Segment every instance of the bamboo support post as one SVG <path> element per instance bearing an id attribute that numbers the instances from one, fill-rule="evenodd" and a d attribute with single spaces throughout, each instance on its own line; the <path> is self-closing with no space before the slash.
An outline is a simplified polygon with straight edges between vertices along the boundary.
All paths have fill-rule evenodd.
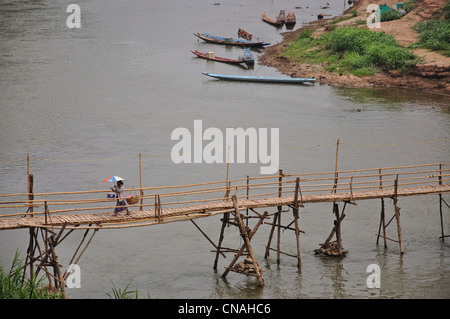
<path id="1" fill-rule="evenodd" d="M 228 212 L 223 214 L 221 232 L 220 230 L 219 241 L 216 247 L 221 247 L 222 242 L 224 238 L 224 231 L 229 219 L 229 214 Z M 219 255 L 219 249 L 217 249 L 216 255 L 213 267 L 214 270 L 217 270 L 217 266 Z"/>
<path id="2" fill-rule="evenodd" d="M 278 206 L 278 219 L 277 238 L 277 264 L 281 263 L 280 262 L 280 258 L 281 232 L 281 218 L 282 206 Z M 283 172 L 280 168 L 279 173 L 279 193 L 278 195 L 281 199 L 282 195 L 282 180 Z"/>
<path id="3" fill-rule="evenodd" d="M 339 145 L 339 139 L 337 140 L 336 153 L 335 170 L 335 175 L 334 184 L 332 192 L 336 193 L 336 190 L 338 182 L 338 163 Z"/>
<path id="4" fill-rule="evenodd" d="M 55 288 L 60 290 L 63 297 L 63 298 L 67 298 L 65 291 L 65 282 L 63 276 L 61 272 L 60 266 L 58 261 L 58 257 L 56 253 L 55 248 L 56 242 L 54 242 L 54 237 L 53 235 L 49 237 L 49 248 L 52 255 L 51 265 L 53 266 L 54 274 L 54 276 Z"/>
<path id="5" fill-rule="evenodd" d="M 336 238 L 337 250 L 336 254 L 332 254 L 333 256 L 336 255 L 342 255 L 343 253 L 342 243 L 341 242 L 340 225 L 342 221 L 345 217 L 345 210 L 347 202 L 344 202 L 344 205 L 342 211 L 339 216 L 339 209 L 337 204 L 333 202 L 333 213 L 334 211 L 335 215 L 337 218 L 334 222 L 334 226 L 328 237 L 324 243 L 323 244 L 322 243 L 320 248 L 315 250 L 316 255 L 317 254 L 322 254 L 327 253 L 327 249 L 331 241 L 332 237 L 336 234 Z"/>
<path id="6" fill-rule="evenodd" d="M 64 278 L 61 271 L 61 267 L 58 260 L 58 256 L 55 249 L 64 230 L 64 226 L 58 234 L 49 229 L 40 228 L 41 232 L 41 237 L 44 244 L 44 249 L 41 249 L 38 237 L 39 228 L 34 228 L 32 232 L 30 232 L 30 237 L 29 246 L 27 252 L 27 258 L 28 262 L 25 263 L 25 268 L 30 267 L 30 278 L 37 278 L 41 270 L 44 272 L 48 280 L 48 289 L 51 290 L 55 289 L 60 291 L 63 298 L 66 298 Z M 36 272 L 34 272 L 34 262 L 40 262 L 36 267 Z M 53 267 L 53 274 L 48 270 L 48 266 Z M 38 251 L 38 255 L 36 256 L 36 250 Z"/>
<path id="7" fill-rule="evenodd" d="M 382 171 L 383 170 L 379 169 L 379 189 L 382 190 L 383 188 L 382 175 Z"/>
<path id="8" fill-rule="evenodd" d="M 34 178 L 33 174 L 30 174 L 29 156 L 27 153 L 27 183 L 28 197 L 28 201 L 30 217 L 34 216 L 33 215 L 33 203 L 34 197 L 33 190 Z"/>
<path id="9" fill-rule="evenodd" d="M 249 197 L 249 177 L 247 174 L 246 187 L 247 185 L 246 190 L 246 198 L 248 201 Z M 247 208 L 246 211 L 246 216 L 250 215 L 249 214 L 249 208 Z M 248 226 L 248 218 L 246 221 L 246 226 Z"/>
<path id="10" fill-rule="evenodd" d="M 229 169 L 230 159 L 229 161 L 230 155 L 230 145 L 228 145 L 227 160 L 227 165 L 226 182 L 226 192 L 224 198 L 225 200 L 229 200 L 230 189 L 231 181 L 229 181 Z"/>
<path id="11" fill-rule="evenodd" d="M 399 242 L 400 253 L 403 254 L 404 252 L 402 240 L 402 235 L 400 223 L 400 209 L 397 204 L 398 200 L 397 196 L 398 192 L 398 174 L 397 177 L 394 183 L 394 193 L 393 202 L 395 210 L 395 217 L 397 221 L 398 240 Z"/>
<path id="12" fill-rule="evenodd" d="M 281 224 L 281 212 L 282 206 L 278 206 L 277 211 L 274 216 L 274 219 L 270 233 L 268 243 L 266 246 L 265 256 L 265 260 L 270 254 L 270 249 L 271 243 L 275 229 L 275 228 L 278 224 L 278 232 L 277 251 L 279 251 L 280 234 Z M 282 195 L 282 170 L 279 170 L 278 192 L 278 196 L 281 197 Z M 277 254 L 277 262 L 278 264 L 280 259 L 280 255 L 278 252 Z"/>
<path id="13" fill-rule="evenodd" d="M 265 257 L 266 260 L 269 255 L 270 255 L 270 248 L 272 239 L 276 224 L 277 224 L 277 220 L 279 216 L 278 212 L 276 212 L 274 216 L 274 218 L 269 236 L 268 242 L 266 246 Z"/>
<path id="14" fill-rule="evenodd" d="M 190 220 L 194 225 L 203 235 L 217 250 L 225 259 L 227 257 L 221 252 L 220 251 L 219 247 L 214 244 L 214 243 L 200 227 L 195 223 L 193 219 L 190 219 Z"/>
<path id="15" fill-rule="evenodd" d="M 235 210 L 236 219 L 238 223 L 240 232 L 244 242 L 239 252 L 235 256 L 233 260 L 227 268 L 222 276 L 224 278 L 228 273 L 231 268 L 237 260 L 243 253 L 245 248 L 246 248 L 249 255 L 252 260 L 253 265 L 256 275 L 258 279 L 259 286 L 264 286 L 264 281 L 261 273 L 259 270 L 259 266 L 251 245 L 250 240 L 263 220 L 266 216 L 267 212 L 264 213 L 263 218 L 261 218 L 259 223 L 255 227 L 255 228 L 250 234 L 243 222 L 239 209 L 237 198 L 238 197 L 234 196 L 232 198 Z"/>
<path id="16" fill-rule="evenodd" d="M 339 213 L 339 207 L 337 203 L 335 203 L 334 206 L 334 211 L 336 218 L 336 238 L 338 247 L 339 255 L 341 255 L 343 251 L 342 243 L 341 230 L 341 225 Z"/>
<path id="17" fill-rule="evenodd" d="M 442 211 L 442 200 L 443 202 L 442 194 L 439 194 L 439 204 L 440 218 L 441 234 L 441 238 L 444 243 L 445 236 L 446 237 L 444 233 L 443 214 Z M 439 179 L 439 185 L 442 185 L 442 164 L 439 164 L 439 176 L 438 181 Z"/>
<path id="18" fill-rule="evenodd" d="M 297 248 L 297 266 L 300 270 L 301 266 L 300 245 L 300 237 L 298 221 L 299 215 L 298 195 L 300 187 L 299 185 L 300 181 L 300 178 L 296 178 L 296 186 L 295 191 L 294 202 L 293 215 L 295 223 L 295 233 Z"/>
<path id="19" fill-rule="evenodd" d="M 352 188 L 353 182 L 353 177 L 352 175 L 350 182 L 350 198 L 349 203 L 355 205 L 356 205 L 356 203 L 353 198 L 353 186 Z"/>
<path id="20" fill-rule="evenodd" d="M 48 209 L 47 201 L 44 202 L 45 210 L 45 225 L 48 225 L 49 212 Z"/>
<path id="21" fill-rule="evenodd" d="M 381 210 L 380 221 L 377 239 L 376 244 L 378 245 L 381 229 L 383 230 L 383 236 L 382 236 L 384 240 L 384 247 L 387 248 L 386 235 L 385 213 L 385 211 L 384 199 L 382 197 L 381 199 Z"/>
<path id="22" fill-rule="evenodd" d="M 143 210 L 143 202 L 144 192 L 142 188 L 142 167 L 141 158 L 141 154 L 139 154 L 139 168 L 140 186 L 140 210 Z"/>

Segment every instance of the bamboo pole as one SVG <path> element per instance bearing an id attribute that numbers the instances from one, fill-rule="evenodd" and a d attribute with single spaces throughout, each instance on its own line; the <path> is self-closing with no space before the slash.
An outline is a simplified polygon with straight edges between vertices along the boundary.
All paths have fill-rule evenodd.
<path id="1" fill-rule="evenodd" d="M 246 192 L 246 198 L 248 201 L 249 197 L 249 177 L 247 174 L 247 180 L 246 183 L 247 181 L 246 185 L 247 183 L 246 187 L 247 185 Z M 246 216 L 250 215 L 249 214 L 249 210 L 247 207 L 246 212 Z M 248 228 L 248 219 L 246 219 L 246 225 Z"/>
<path id="2" fill-rule="evenodd" d="M 195 223 L 193 219 L 190 220 L 194 225 L 203 235 L 217 250 L 225 259 L 227 257 L 221 252 L 220 251 L 219 247 L 214 244 L 214 243 L 200 227 Z"/>
<path id="3" fill-rule="evenodd" d="M 142 167 L 141 158 L 141 154 L 139 154 L 139 167 L 140 185 L 140 210 L 143 210 L 143 201 L 144 193 L 142 187 Z"/>
<path id="4" fill-rule="evenodd" d="M 272 239 L 276 224 L 277 224 L 277 220 L 279 216 L 278 212 L 276 212 L 274 216 L 274 220 L 272 224 L 271 230 L 269 236 L 268 242 L 266 246 L 265 257 L 266 260 L 269 255 L 270 255 L 270 248 Z"/>
<path id="5" fill-rule="evenodd" d="M 395 182 L 395 188 L 393 200 L 395 211 L 395 217 L 397 221 L 398 240 L 399 240 L 400 253 L 403 254 L 404 252 L 402 240 L 402 235 L 400 223 L 400 209 L 397 204 L 398 200 L 397 196 L 398 180 L 398 176 Z"/>
<path id="6" fill-rule="evenodd" d="M 329 243 L 336 232 L 338 225 L 339 224 L 340 224 L 345 217 L 346 216 L 344 212 L 346 207 L 346 202 L 345 202 L 343 207 L 342 212 L 340 215 L 339 219 L 335 224 L 330 234 L 326 240 L 325 243 L 322 244 L 322 247 L 327 245 Z"/>
<path id="7" fill-rule="evenodd" d="M 141 188 L 145 190 L 170 189 L 171 188 L 195 187 L 205 185 L 211 185 L 225 182 L 227 181 L 217 181 L 213 182 L 201 183 L 194 184 L 169 186 L 153 187 Z M 65 192 L 39 193 L 33 194 L 36 196 L 71 194 L 102 193 L 110 191 L 106 190 L 91 190 L 89 191 Z M 382 168 L 385 170 L 402 169 L 406 169 L 423 167 L 427 167 L 440 164 L 432 163 L 430 164 L 426 164 L 406 166 L 388 167 Z M 322 172 L 318 173 L 313 173 L 291 174 L 284 174 L 285 177 L 289 176 L 293 177 L 299 175 L 309 176 L 329 174 L 336 173 L 334 172 Z M 375 168 L 373 169 L 365 169 L 355 170 L 339 171 L 338 174 L 345 173 L 364 172 L 368 172 L 372 171 L 379 170 L 379 168 Z M 275 178 L 279 176 L 260 176 L 258 177 L 252 177 L 251 180 Z M 20 193 L 18 194 L 0 194 L 0 197 L 11 196 L 17 196 L 28 195 L 28 193 Z M 239 179 L 231 180 L 233 182 L 245 181 L 244 177 L 243 179 Z M 389 173 L 388 175 L 394 175 L 397 173 Z M 413 172 L 411 173 L 403 173 L 406 174 L 412 174 L 418 172 Z M 445 163 L 444 165 L 450 165 L 450 163 Z M 445 169 L 445 171 L 449 171 L 450 169 Z"/>
<path id="8" fill-rule="evenodd" d="M 439 194 L 439 203 L 440 217 L 441 235 L 441 236 L 443 243 L 445 238 L 444 229 L 443 218 L 442 207 L 442 203 L 443 199 L 442 198 L 442 194 Z M 439 180 L 439 185 L 442 185 L 442 164 L 439 164 L 439 170 L 440 172 L 438 180 Z"/>
<path id="9" fill-rule="evenodd" d="M 381 235 L 380 236 L 381 229 L 383 230 L 384 246 L 386 249 L 387 247 L 386 237 L 386 233 L 385 214 L 385 209 L 384 200 L 385 199 L 381 198 L 381 211 L 380 222 L 379 227 L 377 240 L 376 244 L 378 245 L 379 238 Z"/>
<path id="10" fill-rule="evenodd" d="M 230 152 L 230 145 L 228 145 L 227 160 L 227 165 L 226 182 L 226 192 L 224 197 L 227 201 L 229 198 L 230 188 L 231 182 L 229 182 L 229 168 L 230 160 L 229 162 Z"/>
<path id="11" fill-rule="evenodd" d="M 296 178 L 296 187 L 295 191 L 294 202 L 293 215 L 295 223 L 295 232 L 297 248 L 297 266 L 300 270 L 301 266 L 300 245 L 300 237 L 298 221 L 299 215 L 298 194 L 300 187 L 299 188 L 300 178 Z"/>
<path id="12" fill-rule="evenodd" d="M 264 281 L 261 274 L 259 270 L 259 266 L 258 264 L 251 245 L 250 240 L 249 234 L 242 220 L 241 215 L 239 212 L 239 209 L 237 199 L 235 195 L 232 198 L 235 210 L 235 213 L 237 221 L 238 222 L 241 235 L 245 243 L 245 247 L 246 247 L 251 259 L 252 259 L 255 272 L 258 278 L 259 286 L 264 286 Z M 226 276 L 225 272 L 222 277 Z M 226 269 L 229 271 L 230 267 Z"/>
<path id="13" fill-rule="evenodd" d="M 332 192 L 336 193 L 336 189 L 338 181 L 338 162 L 339 144 L 339 139 L 337 140 L 336 153 L 335 169 L 335 173 L 334 186 Z"/>
<path id="14" fill-rule="evenodd" d="M 50 236 L 49 239 L 49 246 L 52 257 L 51 263 L 53 267 L 54 271 L 55 279 L 55 285 L 56 289 L 60 290 L 63 297 L 65 300 L 67 297 L 65 291 L 65 282 L 59 266 L 58 257 L 56 253 L 55 248 L 54 236 Z"/>
<path id="15" fill-rule="evenodd" d="M 228 212 L 223 214 L 222 223 L 221 229 L 219 237 L 219 241 L 217 245 L 217 247 L 220 247 L 217 250 L 215 259 L 213 267 L 214 270 L 217 270 L 217 267 L 219 255 L 219 249 L 221 246 L 222 242 L 224 238 L 224 233 L 225 227 L 228 221 L 229 217 L 229 213 Z"/>
<path id="16" fill-rule="evenodd" d="M 336 218 L 336 237 L 339 253 L 339 255 L 341 255 L 343 251 L 342 243 L 341 230 L 341 225 L 340 218 L 339 207 L 337 203 L 334 203 L 334 211 Z"/>
<path id="17" fill-rule="evenodd" d="M 281 240 L 281 216 L 282 206 L 278 206 L 278 219 L 277 238 L 277 263 L 279 266 L 280 260 Z M 279 173 L 279 193 L 278 195 L 281 199 L 282 195 L 282 178 L 283 172 L 280 168 Z"/>

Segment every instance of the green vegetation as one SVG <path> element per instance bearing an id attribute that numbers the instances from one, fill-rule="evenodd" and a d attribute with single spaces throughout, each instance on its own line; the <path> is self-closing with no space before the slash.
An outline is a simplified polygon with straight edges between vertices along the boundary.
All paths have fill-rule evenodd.
<path id="1" fill-rule="evenodd" d="M 442 9 L 442 15 L 444 19 L 434 19 L 420 22 L 415 26 L 415 30 L 420 33 L 418 38 L 418 42 L 412 45 L 412 47 L 417 48 L 425 48 L 433 50 L 438 51 L 447 56 L 450 56 L 450 0 L 446 4 Z"/>
<path id="2" fill-rule="evenodd" d="M 402 70 L 417 63 L 416 57 L 407 49 L 400 46 L 394 37 L 381 32 L 375 32 L 365 29 L 342 27 L 320 36 L 316 38 L 311 38 L 312 30 L 304 30 L 298 37 L 282 54 L 286 58 L 294 62 L 321 64 L 329 71 L 343 73 L 351 73 L 358 76 L 370 75 L 378 72 L 384 69 L 398 69 Z"/>
<path id="3" fill-rule="evenodd" d="M 401 12 L 394 10 L 389 10 L 391 11 L 382 12 L 380 18 L 381 22 L 394 20 L 402 18 L 402 16 L 403 16 Z"/>
<path id="4" fill-rule="evenodd" d="M 443 7 L 443 11 L 444 19 L 447 19 L 445 20 L 450 21 L 450 0 L 446 2 L 448 3 Z"/>
<path id="5" fill-rule="evenodd" d="M 6 272 L 0 267 L 0 299 L 61 299 L 61 294 L 48 292 L 43 285 L 43 278 L 37 281 L 34 275 L 30 279 L 25 278 L 25 269 L 23 264 L 19 259 L 17 251 L 16 253 L 9 272 Z"/>
<path id="6" fill-rule="evenodd" d="M 411 47 L 425 48 L 433 50 L 440 51 L 445 55 L 450 56 L 450 20 L 445 20 L 436 19 L 432 20 L 424 21 L 418 23 L 414 29 L 420 33 L 418 38 L 418 42 Z"/>
<path id="7" fill-rule="evenodd" d="M 43 283 L 45 277 L 43 277 L 38 280 L 33 275 L 31 279 L 25 277 L 25 268 L 22 262 L 19 258 L 18 252 L 16 252 L 11 266 L 8 272 L 1 268 L 0 269 L 0 299 L 62 299 L 60 292 L 49 292 L 45 287 Z M 134 298 L 138 299 L 138 294 L 137 290 L 130 290 L 130 282 L 124 289 L 116 288 L 113 283 L 112 293 L 106 293 L 110 298 L 119 299 L 129 299 Z M 151 298 L 148 293 L 148 298 Z"/>
<path id="8" fill-rule="evenodd" d="M 134 295 L 134 299 L 138 299 L 138 291 L 136 290 L 130 290 L 130 288 L 129 287 L 131 282 L 129 282 L 126 287 L 122 290 L 121 288 L 116 288 L 113 282 L 112 294 L 108 293 L 105 293 L 112 299 L 132 299 L 132 295 Z M 150 298 L 149 294 L 148 297 Z"/>

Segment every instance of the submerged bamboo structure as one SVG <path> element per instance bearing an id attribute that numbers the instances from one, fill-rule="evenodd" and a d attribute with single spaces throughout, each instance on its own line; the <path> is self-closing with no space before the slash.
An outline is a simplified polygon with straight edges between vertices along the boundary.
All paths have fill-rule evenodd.
<path id="1" fill-rule="evenodd" d="M 337 170 L 338 141 L 336 153 L 336 167 L 334 172 L 287 174 L 281 170 L 275 176 L 263 176 L 229 180 L 227 167 L 227 180 L 161 187 L 142 187 L 141 177 L 139 188 L 128 190 L 139 194 L 139 202 L 128 206 L 131 214 L 114 216 L 115 199 L 106 198 L 106 190 L 41 193 L 33 193 L 33 175 L 28 171 L 28 192 L 17 194 L 0 194 L 0 230 L 29 228 L 29 237 L 26 264 L 31 276 L 41 271 L 47 276 L 50 289 L 57 289 L 64 295 L 68 272 L 63 273 L 56 251 L 57 246 L 75 230 L 84 230 L 84 235 L 70 262 L 77 263 L 98 230 L 140 227 L 189 220 L 208 240 L 214 248 L 215 257 L 213 267 L 217 269 L 220 256 L 224 257 L 230 252 L 236 254 L 221 277 L 226 277 L 230 271 L 256 277 L 260 286 L 264 286 L 263 270 L 257 260 L 251 240 L 255 233 L 264 225 L 271 226 L 264 257 L 268 257 L 271 251 L 276 251 L 278 264 L 282 255 L 296 258 L 298 269 L 302 266 L 300 251 L 300 235 L 305 233 L 299 226 L 300 209 L 307 204 L 333 202 L 332 209 L 335 219 L 331 232 L 316 253 L 339 257 L 345 254 L 342 244 L 341 224 L 344 220 L 347 204 L 355 205 L 359 200 L 381 199 L 381 213 L 376 242 L 382 237 L 387 248 L 387 240 L 398 242 L 401 255 L 404 251 L 401 229 L 399 199 L 403 197 L 423 195 L 438 195 L 441 226 L 441 240 L 445 238 L 443 219 L 443 204 L 450 208 L 441 194 L 450 193 L 450 164 L 430 164 L 341 171 Z M 193 220 L 221 214 L 221 225 L 217 245 Z M 243 241 L 242 246 L 235 249 L 222 247 L 226 228 L 232 226 L 237 228 Z M 282 251 L 280 241 L 281 229 L 294 231 L 296 241 L 296 253 Z M 385 198 L 392 198 L 395 215 L 386 223 Z M 387 237 L 387 227 L 395 217 L 397 227 L 397 239 Z M 276 233 L 276 249 L 271 246 Z M 281 224 L 288 221 L 290 215 L 293 219 L 286 225 Z M 249 221 L 255 221 L 253 228 L 249 226 Z M 82 245 L 92 231 L 86 245 Z M 239 257 L 244 257 L 244 261 L 238 262 Z M 257 211 L 264 208 L 264 214 Z M 338 204 L 343 203 L 341 211 Z M 288 214 L 292 208 L 292 215 Z"/>

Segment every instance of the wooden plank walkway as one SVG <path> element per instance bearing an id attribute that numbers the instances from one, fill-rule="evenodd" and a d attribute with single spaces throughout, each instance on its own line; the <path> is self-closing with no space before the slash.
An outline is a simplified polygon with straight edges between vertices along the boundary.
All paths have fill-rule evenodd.
<path id="1" fill-rule="evenodd" d="M 234 211 L 233 201 L 229 200 L 226 200 L 217 202 L 179 207 L 162 208 L 159 214 L 153 209 L 149 210 L 140 210 L 134 211 L 130 210 L 131 215 L 125 217 L 125 213 L 121 213 L 115 218 L 112 212 L 96 213 L 53 215 L 29 217 L 18 217 L 0 218 L 0 230 L 36 227 L 57 228 L 63 226 L 75 226 L 81 229 L 80 225 L 85 225 L 89 228 L 111 229 L 118 228 L 143 226 L 205 217 L 220 214 L 226 212 Z M 304 195 L 299 197 L 299 204 L 331 202 L 349 202 L 372 199 L 383 198 L 390 198 L 394 196 L 394 189 L 390 188 L 388 189 L 369 190 L 340 193 L 330 193 L 314 195 Z M 294 196 L 286 196 L 284 197 L 270 197 L 258 199 L 245 199 L 245 197 L 239 198 L 239 205 L 240 209 L 284 206 L 294 204 Z M 450 192 L 450 184 L 441 184 L 443 185 L 397 188 L 397 197 L 436 194 L 441 194 Z"/>

